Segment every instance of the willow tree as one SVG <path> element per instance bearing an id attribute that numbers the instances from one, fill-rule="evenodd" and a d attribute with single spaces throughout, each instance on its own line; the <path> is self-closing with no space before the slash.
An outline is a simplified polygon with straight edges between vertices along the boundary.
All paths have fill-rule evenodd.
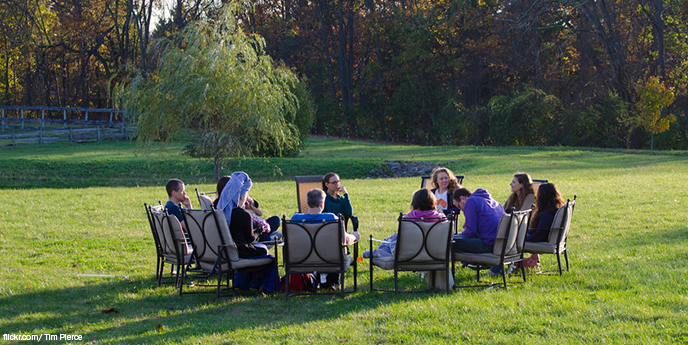
<path id="1" fill-rule="evenodd" d="M 157 42 L 163 52 L 159 60 L 157 70 L 146 78 L 137 75 L 120 93 L 120 99 L 128 113 L 139 114 L 138 131 L 139 140 L 145 142 L 170 140 L 182 133 L 189 132 L 189 152 L 196 156 L 213 158 L 215 180 L 219 178 L 219 163 L 222 158 L 268 152 L 278 156 L 288 151 L 293 152 L 301 143 L 298 130 L 294 124 L 299 105 L 298 99 L 292 91 L 296 89 L 297 78 L 291 71 L 274 63 L 264 52 L 265 41 L 259 36 L 244 34 L 236 19 L 238 7 L 235 2 L 225 5 L 217 19 L 205 19 L 188 25 L 177 36 Z"/>

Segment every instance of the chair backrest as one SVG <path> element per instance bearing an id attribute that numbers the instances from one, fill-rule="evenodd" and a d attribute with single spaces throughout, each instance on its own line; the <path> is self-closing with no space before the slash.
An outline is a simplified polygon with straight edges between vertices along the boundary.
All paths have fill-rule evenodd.
<path id="1" fill-rule="evenodd" d="M 453 215 L 449 215 L 447 221 L 440 221 L 436 218 L 403 219 L 403 214 L 400 214 L 396 245 L 395 250 L 395 259 L 396 263 L 413 262 L 417 263 L 426 262 L 448 261 L 450 257 L 451 240 L 455 219 Z"/>
<path id="2" fill-rule="evenodd" d="M 152 209 L 151 206 L 150 211 L 157 232 L 161 247 L 164 253 L 177 255 L 179 253 L 182 255 L 186 255 L 192 253 L 192 248 L 188 243 L 184 234 L 181 228 L 181 224 L 174 215 L 169 215 L 166 210 L 158 211 Z"/>
<path id="3" fill-rule="evenodd" d="M 159 240 L 158 232 L 156 228 L 156 223 L 151 212 L 154 210 L 159 212 L 163 210 L 163 207 L 159 201 L 159 205 L 152 205 L 150 206 L 144 203 L 144 207 L 146 211 L 147 217 L 149 224 L 154 240 L 156 247 L 156 251 L 158 255 L 162 255 L 163 251 L 160 239 Z"/>
<path id="4" fill-rule="evenodd" d="M 523 243 L 527 229 L 528 217 L 531 211 L 530 208 L 529 210 L 519 211 L 514 211 L 508 214 L 504 214 L 500 220 L 493 250 L 493 254 L 500 256 L 504 254 L 505 256 L 517 254 L 523 250 Z"/>
<path id="5" fill-rule="evenodd" d="M 217 193 L 215 192 L 199 192 L 197 188 L 195 190 L 199 201 L 200 209 L 209 210 L 213 208 L 212 204 L 214 199 L 209 196 L 209 195 L 213 195 L 213 196 Z"/>
<path id="6" fill-rule="evenodd" d="M 430 189 L 428 190 L 433 189 L 432 182 L 432 176 L 421 176 L 421 189 L 425 188 Z M 463 186 L 463 181 L 465 177 L 464 175 L 456 175 L 459 185 Z"/>
<path id="7" fill-rule="evenodd" d="M 548 180 L 546 179 L 532 179 L 533 183 L 532 183 L 534 195 L 537 196 L 538 190 L 540 185 L 544 183 L 548 183 Z"/>
<path id="8" fill-rule="evenodd" d="M 575 196 L 573 200 L 568 200 L 563 206 L 559 208 L 555 214 L 548 239 L 548 243 L 553 244 L 558 244 L 563 245 L 567 238 L 570 227 L 572 215 L 575 204 Z"/>
<path id="9" fill-rule="evenodd" d="M 344 261 L 345 253 L 344 238 L 345 234 L 344 225 L 341 217 L 336 221 L 311 223 L 291 221 L 283 217 L 282 229 L 285 243 L 284 257 L 285 265 L 324 265 L 339 264 Z"/>
<path id="10" fill-rule="evenodd" d="M 210 209 L 199 210 L 189 209 L 183 209 L 189 235 L 196 249 L 196 256 L 199 261 L 209 263 L 214 263 L 221 254 L 218 248 L 222 245 L 225 252 L 224 257 L 229 259 L 232 263 L 240 260 L 237 249 L 231 236 L 227 222 L 226 216 L 222 210 Z"/>
<path id="11" fill-rule="evenodd" d="M 307 199 L 307 194 L 311 189 L 316 188 L 322 188 L 322 183 L 324 175 L 310 175 L 308 176 L 295 176 L 297 194 L 298 212 L 303 213 L 308 210 Z"/>

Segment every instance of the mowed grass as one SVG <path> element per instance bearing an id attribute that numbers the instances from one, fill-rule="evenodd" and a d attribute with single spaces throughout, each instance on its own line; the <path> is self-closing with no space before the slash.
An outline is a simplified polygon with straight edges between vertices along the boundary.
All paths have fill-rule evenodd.
<path id="1" fill-rule="evenodd" d="M 293 176 L 339 171 L 361 221 L 361 233 L 381 238 L 395 232 L 397 213 L 407 211 L 412 192 L 419 186 L 420 178 L 362 179 L 372 169 L 382 168 L 386 159 L 416 160 L 443 163 L 457 173 L 466 175 L 466 188 L 486 188 L 502 203 L 507 197 L 512 173 L 520 171 L 555 182 L 566 197 L 578 196 L 569 243 L 571 270 L 562 276 L 549 274 L 529 275 L 525 284 L 517 277 L 509 278 L 509 289 L 460 289 L 450 293 L 369 293 L 367 259 L 359 267 L 358 292 L 345 297 L 311 296 L 292 298 L 247 294 L 216 300 L 213 289 L 196 286 L 181 298 L 171 286 L 158 287 L 154 278 L 155 262 L 154 246 L 142 204 L 165 200 L 164 183 L 170 177 L 181 177 L 189 189 L 213 190 L 211 161 L 180 156 L 178 145 L 155 147 L 150 155 L 131 143 L 65 144 L 0 149 L 0 191 L 2 220 L 0 227 L 0 256 L 5 259 L 0 268 L 0 328 L 3 334 L 78 334 L 88 343 L 285 344 L 320 343 L 356 344 L 535 343 L 669 344 L 688 342 L 688 299 L 686 278 L 688 274 L 688 154 L 684 152 L 642 152 L 559 148 L 426 147 L 388 145 L 316 139 L 300 157 L 289 159 L 238 159 L 224 163 L 222 171 L 246 170 L 255 180 L 251 195 L 259 201 L 266 215 L 292 215 L 296 206 Z M 421 287 L 424 281 L 411 273 L 402 277 L 402 288 Z M 474 283 L 474 271 L 457 269 L 457 284 Z M 392 287 L 392 274 L 375 269 L 376 284 Z M 542 256 L 543 269 L 557 268 L 554 256 Z M 361 242 L 360 250 L 368 249 L 367 241 Z"/>

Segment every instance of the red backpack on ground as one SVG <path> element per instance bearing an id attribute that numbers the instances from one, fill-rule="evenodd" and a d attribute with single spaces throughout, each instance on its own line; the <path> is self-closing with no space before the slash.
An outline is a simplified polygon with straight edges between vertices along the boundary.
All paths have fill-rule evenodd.
<path id="1" fill-rule="evenodd" d="M 315 276 L 310 273 L 291 273 L 289 279 L 289 292 L 306 292 L 315 291 L 317 287 L 316 282 Z M 281 287 L 283 292 L 286 291 L 286 276 L 281 277 Z"/>

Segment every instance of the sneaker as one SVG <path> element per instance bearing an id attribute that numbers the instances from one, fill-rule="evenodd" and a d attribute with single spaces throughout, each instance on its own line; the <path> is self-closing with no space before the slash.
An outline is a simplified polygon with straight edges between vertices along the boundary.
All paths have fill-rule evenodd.
<path id="1" fill-rule="evenodd" d="M 369 258 L 371 257 L 371 253 L 370 250 L 365 250 L 362 254 L 361 256 L 364 258 Z"/>

